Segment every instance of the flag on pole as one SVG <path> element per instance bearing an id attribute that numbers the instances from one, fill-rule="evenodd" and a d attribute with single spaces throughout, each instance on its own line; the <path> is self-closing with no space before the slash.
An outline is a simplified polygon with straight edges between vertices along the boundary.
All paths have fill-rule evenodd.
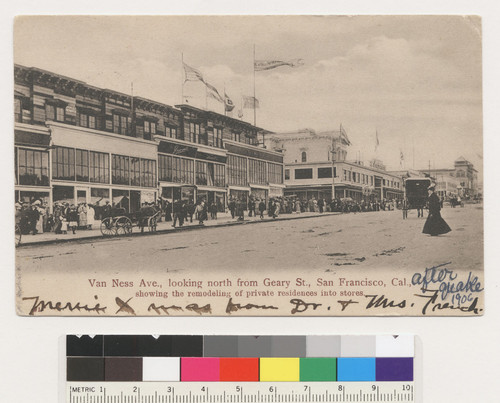
<path id="1" fill-rule="evenodd" d="M 205 82 L 202 73 L 198 70 L 194 68 L 189 66 L 185 63 L 183 63 L 184 70 L 185 74 L 185 78 L 184 82 L 189 81 L 200 81 Z"/>
<path id="2" fill-rule="evenodd" d="M 255 60 L 254 65 L 254 71 L 261 71 L 270 70 L 282 66 L 289 66 L 293 68 L 301 66 L 304 64 L 303 59 L 294 59 L 289 61 L 275 60 Z"/>
<path id="3" fill-rule="evenodd" d="M 259 108 L 259 100 L 252 96 L 249 96 L 243 95 L 243 108 L 252 109 L 256 108 L 255 109 Z"/>
<path id="4" fill-rule="evenodd" d="M 204 82 L 207 88 L 207 95 L 211 97 L 219 102 L 224 103 L 224 100 L 219 93 L 215 87 L 206 82 Z"/>
<path id="5" fill-rule="evenodd" d="M 378 131 L 376 131 L 376 138 L 375 151 L 376 151 L 379 145 L 379 142 Z"/>
<path id="6" fill-rule="evenodd" d="M 403 166 L 404 162 L 404 155 L 401 149 L 400 152 L 400 165 Z"/>
<path id="7" fill-rule="evenodd" d="M 224 90 L 224 95 L 225 111 L 227 112 L 231 112 L 234 108 L 235 106 L 233 102 Z"/>

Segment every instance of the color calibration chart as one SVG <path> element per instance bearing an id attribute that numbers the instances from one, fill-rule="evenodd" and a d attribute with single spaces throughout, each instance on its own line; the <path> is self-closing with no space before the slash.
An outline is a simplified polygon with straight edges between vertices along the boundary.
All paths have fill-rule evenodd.
<path id="1" fill-rule="evenodd" d="M 215 336 L 171 335 L 67 335 L 66 340 L 65 369 L 66 386 L 62 400 L 67 403 L 173 403 L 244 402 L 416 402 L 414 376 L 415 339 L 413 335 L 349 336 Z"/>

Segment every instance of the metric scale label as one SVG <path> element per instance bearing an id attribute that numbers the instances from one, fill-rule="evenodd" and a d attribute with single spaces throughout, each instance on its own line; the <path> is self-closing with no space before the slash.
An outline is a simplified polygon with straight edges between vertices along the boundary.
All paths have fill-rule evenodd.
<path id="1" fill-rule="evenodd" d="M 375 402 L 416 402 L 414 395 L 414 382 L 281 382 L 277 383 L 265 382 L 149 382 L 68 382 L 66 390 L 66 403 L 73 403 L 219 403 L 304 402 Z"/>

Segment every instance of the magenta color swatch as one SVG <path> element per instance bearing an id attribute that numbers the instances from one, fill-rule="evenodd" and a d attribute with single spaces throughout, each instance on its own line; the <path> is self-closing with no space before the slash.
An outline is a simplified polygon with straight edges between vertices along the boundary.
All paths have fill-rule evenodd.
<path id="1" fill-rule="evenodd" d="M 220 379 L 220 358 L 214 357 L 181 357 L 181 381 L 190 381 L 194 382 L 199 381 L 214 381 L 218 382 Z"/>

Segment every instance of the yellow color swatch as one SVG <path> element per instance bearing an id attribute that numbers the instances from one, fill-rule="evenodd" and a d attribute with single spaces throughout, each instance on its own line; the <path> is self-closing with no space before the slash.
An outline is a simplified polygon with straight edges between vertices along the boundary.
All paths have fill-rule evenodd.
<path id="1" fill-rule="evenodd" d="M 260 358 L 260 382 L 274 382 L 278 381 L 287 382 L 296 381 L 297 383 L 300 379 L 300 358 Z"/>

